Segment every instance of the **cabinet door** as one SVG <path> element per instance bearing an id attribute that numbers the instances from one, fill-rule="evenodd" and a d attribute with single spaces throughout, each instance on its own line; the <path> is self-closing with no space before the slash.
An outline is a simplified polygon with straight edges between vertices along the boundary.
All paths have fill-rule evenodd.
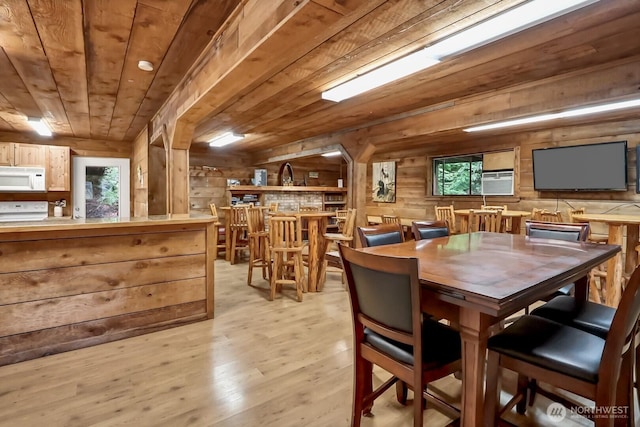
<path id="1" fill-rule="evenodd" d="M 69 147 L 48 146 L 48 165 L 46 174 L 47 186 L 47 191 L 70 191 L 70 151 Z"/>
<path id="2" fill-rule="evenodd" d="M 14 157 L 14 143 L 6 142 L 0 142 L 0 165 L 9 166 L 13 165 Z"/>
<path id="3" fill-rule="evenodd" d="M 24 144 L 16 143 L 14 153 L 14 166 L 35 166 L 46 167 L 46 146 L 42 145 Z"/>

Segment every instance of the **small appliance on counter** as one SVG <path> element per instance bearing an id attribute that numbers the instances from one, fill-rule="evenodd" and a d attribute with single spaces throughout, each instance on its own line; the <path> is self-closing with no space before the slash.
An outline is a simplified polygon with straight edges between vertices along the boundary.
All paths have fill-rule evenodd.
<path id="1" fill-rule="evenodd" d="M 31 221 L 38 221 L 43 220 L 48 217 L 48 201 L 7 201 L 5 202 L 0 202 L 0 222 Z"/>

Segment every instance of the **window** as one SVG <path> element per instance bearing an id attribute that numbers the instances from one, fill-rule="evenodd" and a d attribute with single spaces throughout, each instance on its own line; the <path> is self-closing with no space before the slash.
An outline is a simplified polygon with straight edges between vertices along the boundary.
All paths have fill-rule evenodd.
<path id="1" fill-rule="evenodd" d="M 444 196 L 467 195 L 481 195 L 481 183 L 483 167 L 483 154 L 474 155 L 439 158 L 433 159 L 433 195 Z"/>

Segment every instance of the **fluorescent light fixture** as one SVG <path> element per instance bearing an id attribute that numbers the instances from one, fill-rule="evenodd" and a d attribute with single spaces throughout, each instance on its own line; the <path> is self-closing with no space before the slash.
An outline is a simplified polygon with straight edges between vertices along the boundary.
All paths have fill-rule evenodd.
<path id="1" fill-rule="evenodd" d="M 27 121 L 29 124 L 39 135 L 44 136 L 52 136 L 52 132 L 44 121 L 40 118 L 28 117 Z"/>
<path id="2" fill-rule="evenodd" d="M 636 107 L 640 107 L 640 99 L 625 101 L 580 108 L 568 110 L 556 113 L 545 114 L 527 117 L 519 119 L 510 120 L 472 127 L 464 129 L 465 132 L 474 132 L 527 124 L 556 119 L 566 118 L 612 111 Z"/>
<path id="3" fill-rule="evenodd" d="M 235 134 L 231 132 L 228 132 L 209 140 L 209 145 L 213 147 L 221 147 L 242 140 L 245 135 Z"/>
<path id="4" fill-rule="evenodd" d="M 341 155 L 343 154 L 339 151 L 330 151 L 332 152 L 327 152 L 322 154 L 323 157 L 332 157 Z"/>
<path id="5" fill-rule="evenodd" d="M 507 11 L 453 35 L 424 49 L 413 53 L 368 72 L 326 91 L 322 92 L 323 99 L 339 102 L 425 69 L 438 63 L 445 57 L 481 46 L 531 27 L 598 1 L 594 0 L 533 0 L 525 4 Z"/>
<path id="6" fill-rule="evenodd" d="M 322 92 L 322 98 L 328 100 L 339 102 L 406 76 L 434 65 L 441 61 L 427 56 L 423 50 L 408 55 L 371 71 L 326 91 Z"/>

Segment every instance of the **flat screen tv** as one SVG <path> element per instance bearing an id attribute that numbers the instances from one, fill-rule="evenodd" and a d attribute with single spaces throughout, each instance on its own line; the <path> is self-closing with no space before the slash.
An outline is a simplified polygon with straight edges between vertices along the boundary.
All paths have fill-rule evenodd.
<path id="1" fill-rule="evenodd" d="M 534 189 L 538 191 L 627 191 L 627 141 L 613 142 L 533 150 L 533 163 Z"/>

